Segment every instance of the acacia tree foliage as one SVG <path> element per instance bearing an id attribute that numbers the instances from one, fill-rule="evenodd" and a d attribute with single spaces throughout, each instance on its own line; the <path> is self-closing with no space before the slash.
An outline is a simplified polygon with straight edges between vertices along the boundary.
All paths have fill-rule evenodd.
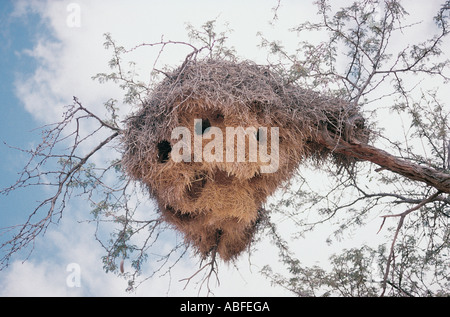
<path id="1" fill-rule="evenodd" d="M 319 295 L 360 296 L 388 295 L 403 296 L 449 295 L 449 228 L 450 204 L 448 176 L 450 160 L 449 123 L 450 109 L 438 97 L 438 88 L 426 89 L 422 82 L 432 79 L 448 84 L 448 61 L 442 46 L 449 32 L 448 25 L 450 2 L 444 2 L 434 18 L 436 34 L 427 39 L 422 39 L 403 48 L 393 50 L 395 38 L 418 25 L 404 23 L 407 13 L 399 1 L 360 1 L 338 10 L 332 8 L 331 1 L 316 1 L 320 19 L 318 23 L 306 22 L 295 28 L 295 32 L 321 31 L 328 35 L 326 40 L 319 43 L 302 42 L 297 54 L 288 54 L 279 43 L 263 40 L 263 44 L 291 66 L 280 68 L 288 79 L 325 90 L 329 89 L 352 102 L 357 103 L 373 117 L 380 113 L 396 114 L 410 124 L 403 136 L 386 136 L 380 129 L 374 128 L 373 142 L 383 143 L 384 149 L 396 157 L 377 159 L 381 151 L 368 149 L 360 157 L 349 144 L 343 146 L 344 151 L 362 159 L 376 163 L 380 168 L 367 164 L 357 164 L 355 173 L 345 174 L 329 171 L 330 191 L 314 191 L 307 187 L 308 180 L 299 176 L 302 186 L 288 190 L 282 200 L 269 207 L 295 220 L 300 235 L 318 225 L 339 218 L 340 224 L 334 233 L 337 237 L 353 227 L 363 225 L 365 220 L 374 215 L 381 215 L 380 231 L 385 230 L 391 234 L 390 241 L 377 247 L 362 246 L 331 257 L 331 268 L 327 270 L 317 267 L 305 267 L 290 252 L 291 245 L 286 244 L 277 232 L 275 223 L 270 226 L 274 241 L 279 247 L 281 259 L 288 269 L 289 277 L 282 276 L 266 266 L 262 272 L 274 282 L 301 296 Z M 410 164 L 433 168 L 433 178 L 438 179 L 437 173 L 442 173 L 437 186 L 427 183 L 418 182 L 407 174 L 414 169 Z M 312 223 L 301 215 L 310 210 L 318 213 L 319 219 Z M 396 171 L 393 166 L 398 158 L 406 164 Z M 393 225 L 392 218 L 398 222 L 391 227 L 384 227 L 388 221 Z M 340 151 L 340 145 L 336 145 L 335 151 Z M 386 169 L 397 173 L 386 173 Z M 391 112 L 383 112 L 386 107 Z"/>
<path id="2" fill-rule="evenodd" d="M 450 178 L 450 110 L 439 98 L 439 89 L 426 89 L 424 83 L 431 78 L 447 84 L 449 62 L 446 58 L 443 45 L 448 36 L 450 1 L 444 1 L 435 16 L 435 34 L 401 48 L 394 44 L 399 35 L 421 26 L 415 23 L 405 24 L 407 13 L 398 0 L 360 0 L 339 10 L 333 1 L 321 0 L 317 2 L 319 22 L 304 22 L 292 30 L 302 35 L 308 32 L 320 33 L 320 42 L 301 41 L 297 51 L 288 53 L 281 42 L 267 40 L 261 34 L 261 47 L 268 49 L 270 66 L 282 75 L 287 83 L 297 83 L 315 90 L 336 95 L 358 105 L 366 114 L 372 129 L 371 145 L 365 145 L 331 141 L 324 137 L 323 143 L 335 152 L 353 156 L 360 160 L 350 173 L 336 169 L 324 162 L 319 168 L 326 182 L 317 190 L 306 175 L 314 166 L 302 167 L 280 196 L 264 206 L 271 213 L 260 226 L 279 249 L 280 262 L 287 268 L 287 275 L 267 265 L 261 272 L 274 283 L 299 296 L 417 296 L 450 294 L 449 256 Z M 189 248 L 181 239 L 165 254 L 156 253 L 162 236 L 171 233 L 156 211 L 151 215 L 141 213 L 140 208 L 150 208 L 138 185 L 129 180 L 122 170 L 120 162 L 120 138 L 124 115 L 117 99 L 105 102 L 106 116 L 95 115 L 74 96 L 73 104 L 68 106 L 61 122 L 42 128 L 42 143 L 32 150 L 22 150 L 31 156 L 16 183 L 0 192 L 5 194 L 30 186 L 41 186 L 55 193 L 37 205 L 23 224 L 2 229 L 2 234 L 8 238 L 1 246 L 1 268 L 6 268 L 14 253 L 25 248 L 33 249 L 34 240 L 45 232 L 50 224 L 58 222 L 71 199 L 80 196 L 90 202 L 92 219 L 99 227 L 106 226 L 111 233 L 107 237 L 100 229 L 95 238 L 105 248 L 104 269 L 127 277 L 130 290 L 152 276 L 169 274 L 174 265 L 187 255 Z M 124 91 L 124 104 L 133 105 L 142 103 L 168 69 L 159 67 L 159 59 L 168 47 L 175 46 L 188 50 L 185 61 L 202 56 L 237 60 L 235 50 L 225 47 L 226 33 L 216 34 L 214 21 L 209 21 L 198 30 L 188 25 L 191 42 L 165 40 L 155 43 L 144 43 L 130 49 L 118 45 L 109 34 L 105 35 L 105 48 L 111 50 L 110 73 L 98 74 L 93 78 L 101 82 L 116 82 Z M 295 254 L 295 242 L 289 242 L 280 234 L 276 219 L 278 215 L 292 220 L 299 238 L 323 224 L 339 223 L 330 240 L 342 237 L 347 231 L 364 226 L 366 220 L 380 217 L 380 232 L 387 234 L 386 242 L 377 247 L 364 245 L 332 256 L 328 268 L 304 266 Z M 156 49 L 158 53 L 153 65 L 150 83 L 144 82 L 137 74 L 133 63 L 126 64 L 126 57 L 133 51 L 146 48 Z M 385 135 L 373 118 L 390 112 L 409 124 L 401 136 Z M 201 272 L 200 283 L 209 289 L 209 278 L 218 275 L 216 259 L 212 259 L 186 280 L 187 284 Z M 140 278 L 144 265 L 149 264 L 148 255 L 152 252 L 153 274 Z M 133 272 L 124 272 L 123 261 L 132 263 Z M 99 155 L 107 149 L 109 160 L 99 160 Z M 278 0 L 274 18 L 283 2 Z"/>

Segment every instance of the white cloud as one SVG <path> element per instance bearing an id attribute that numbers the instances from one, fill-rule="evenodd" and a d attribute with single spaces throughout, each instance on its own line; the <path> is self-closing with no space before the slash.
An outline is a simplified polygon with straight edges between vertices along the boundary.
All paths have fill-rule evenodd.
<path id="1" fill-rule="evenodd" d="M 39 61 L 39 66 L 33 75 L 19 78 L 16 83 L 18 94 L 28 110 L 36 117 L 48 123 L 57 118 L 62 106 L 71 102 L 74 94 L 91 107 L 97 107 L 111 97 L 117 97 L 120 93 L 116 87 L 98 85 L 91 80 L 91 76 L 108 70 L 107 63 L 112 54 L 103 48 L 104 33 L 111 33 L 118 44 L 130 48 L 143 42 L 159 42 L 164 35 L 164 40 L 189 41 L 185 27 L 186 21 L 198 27 L 206 21 L 217 18 L 219 30 L 224 29 L 220 24 L 228 22 L 234 31 L 230 36 L 229 44 L 235 46 L 241 56 L 264 63 L 266 58 L 265 53 L 257 48 L 260 40 L 255 34 L 261 30 L 268 36 L 289 43 L 288 39 L 295 39 L 296 35 L 285 31 L 311 12 L 311 5 L 289 3 L 289 7 L 280 18 L 278 28 L 271 27 L 268 22 L 272 16 L 273 1 L 230 1 L 222 2 L 200 1 L 125 1 L 121 0 L 99 1 L 74 1 L 79 6 L 80 20 L 80 27 L 73 27 L 67 20 L 73 12 L 68 9 L 73 1 L 21 1 L 17 4 L 16 15 L 24 17 L 27 11 L 40 13 L 51 32 L 37 34 L 38 43 L 33 50 L 27 52 Z M 159 48 L 144 49 L 128 54 L 135 62 L 147 78 Z M 181 47 L 169 47 L 161 59 L 161 67 L 166 63 L 175 66 L 180 63 L 188 52 Z"/>
<path id="2" fill-rule="evenodd" d="M 32 261 L 22 262 L 18 261 L 13 263 L 9 269 L 7 275 L 2 280 L 2 290 L 0 290 L 0 296 L 63 296 L 67 295 L 67 290 L 65 286 L 65 277 L 62 269 L 58 270 L 60 273 L 48 269 L 51 264 L 43 262 L 36 264 Z"/>

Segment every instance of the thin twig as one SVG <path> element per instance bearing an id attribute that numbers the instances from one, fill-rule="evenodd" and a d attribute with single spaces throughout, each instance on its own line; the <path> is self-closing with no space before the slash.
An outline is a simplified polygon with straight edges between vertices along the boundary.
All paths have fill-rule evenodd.
<path id="1" fill-rule="evenodd" d="M 388 277 L 390 270 L 391 263 L 394 257 L 394 249 L 399 232 L 403 225 L 405 217 L 412 212 L 419 209 L 428 203 L 433 201 L 442 193 L 439 191 L 434 194 L 415 206 L 399 214 L 391 215 L 387 215 L 383 216 L 384 220 L 382 226 L 386 218 L 391 217 L 400 217 L 394 237 L 391 246 L 390 253 L 387 260 L 383 281 L 382 291 L 381 296 L 383 297 L 385 293 L 387 285 Z"/>

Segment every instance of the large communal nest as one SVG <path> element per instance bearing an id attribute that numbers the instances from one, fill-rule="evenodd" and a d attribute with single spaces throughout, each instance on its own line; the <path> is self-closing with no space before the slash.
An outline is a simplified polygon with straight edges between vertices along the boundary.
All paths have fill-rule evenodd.
<path id="1" fill-rule="evenodd" d="M 262 66 L 246 61 L 238 63 L 211 59 L 202 61 L 190 60 L 171 73 L 151 92 L 143 106 L 127 120 L 127 126 L 123 135 L 124 152 L 122 164 L 130 176 L 146 185 L 150 193 L 158 203 L 163 219 L 174 226 L 197 251 L 204 256 L 218 253 L 225 260 L 232 259 L 242 252 L 250 243 L 262 214 L 262 205 L 282 183 L 288 180 L 301 162 L 307 159 L 324 160 L 330 153 L 338 164 L 346 165 L 351 163 L 349 159 L 332 153 L 317 141 L 318 132 L 324 129 L 344 140 L 354 139 L 365 141 L 367 134 L 357 108 L 339 98 L 333 98 L 290 84 L 285 84 L 282 78 L 266 66 Z M 237 136 L 230 136 L 235 142 L 227 144 L 227 132 L 230 127 L 234 128 L 241 127 L 246 129 L 244 150 L 238 148 Z M 234 160 L 220 159 L 218 141 L 222 141 L 224 152 L 234 150 Z M 265 150 L 268 155 L 253 157 L 251 144 L 258 144 L 258 150 Z M 172 133 L 182 126 L 185 135 Z M 178 157 L 182 156 L 183 160 L 174 160 L 176 147 Z M 243 158 L 237 159 L 238 151 L 244 151 Z M 213 133 L 212 127 L 220 129 L 221 134 Z M 183 146 L 179 152 L 181 142 Z"/>

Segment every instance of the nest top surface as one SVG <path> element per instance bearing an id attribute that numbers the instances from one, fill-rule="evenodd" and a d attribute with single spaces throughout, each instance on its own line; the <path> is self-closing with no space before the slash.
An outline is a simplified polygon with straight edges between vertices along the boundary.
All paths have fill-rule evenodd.
<path id="1" fill-rule="evenodd" d="M 190 60 L 170 73 L 151 91 L 144 104 L 135 114 L 128 119 L 129 127 L 141 129 L 145 126 L 150 128 L 158 135 L 161 129 L 171 129 L 177 125 L 179 113 L 188 112 L 194 107 L 202 109 L 218 109 L 226 115 L 231 114 L 241 117 L 244 123 L 247 118 L 258 116 L 272 121 L 273 125 L 288 126 L 294 125 L 303 129 L 308 128 L 320 121 L 328 121 L 330 116 L 347 117 L 359 112 L 353 106 L 349 106 L 344 100 L 320 94 L 311 90 L 302 88 L 297 85 L 286 84 L 282 77 L 276 73 L 268 66 L 258 65 L 250 61 L 243 61 L 238 63 L 222 60 Z"/>
<path id="2" fill-rule="evenodd" d="M 274 106 L 281 107 L 285 106 L 279 96 L 284 87 L 282 78 L 271 72 L 267 66 L 260 66 L 248 61 L 237 63 L 221 60 L 206 60 L 204 61 L 190 61 L 174 71 L 156 88 L 149 101 L 161 101 L 157 107 L 170 111 L 178 107 L 188 100 L 200 100 L 206 107 L 210 106 L 227 108 L 240 113 L 257 105 L 267 111 Z"/>
<path id="3" fill-rule="evenodd" d="M 277 119 L 286 122 L 292 117 L 296 107 L 292 107 L 299 102 L 295 99 L 301 91 L 297 90 L 295 94 L 292 93 L 293 89 L 285 85 L 282 78 L 273 72 L 266 66 L 260 66 L 248 61 L 237 63 L 220 60 L 207 60 L 205 61 L 190 61 L 167 75 L 165 79 L 152 90 L 144 104 L 129 120 L 129 127 L 151 127 L 156 136 L 164 132 L 159 129 L 172 129 L 178 124 L 178 114 L 191 111 L 195 108 L 204 110 L 215 109 L 219 110 L 225 115 L 233 115 L 242 118 L 243 122 L 247 119 L 257 116 L 271 120 Z"/>

